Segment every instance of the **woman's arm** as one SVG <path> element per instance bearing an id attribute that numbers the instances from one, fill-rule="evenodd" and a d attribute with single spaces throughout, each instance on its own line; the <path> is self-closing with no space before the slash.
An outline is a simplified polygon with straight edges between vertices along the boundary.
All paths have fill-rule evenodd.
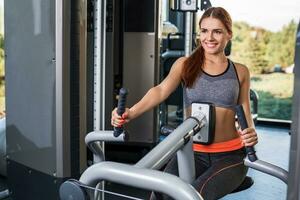
<path id="1" fill-rule="evenodd" d="M 184 62 L 186 58 L 185 57 L 181 57 L 174 63 L 167 77 L 158 85 L 148 90 L 148 91 L 143 98 L 129 109 L 126 109 L 125 114 L 124 112 L 123 118 L 117 114 L 116 109 L 112 112 L 112 125 L 115 126 L 119 126 L 139 116 L 143 113 L 151 109 L 156 106 L 162 102 L 177 88 L 181 81 L 181 74 L 183 66 L 183 62 Z"/>
<path id="2" fill-rule="evenodd" d="M 240 65 L 238 65 L 240 69 L 237 71 L 239 71 L 240 81 L 241 86 L 240 89 L 239 101 L 239 105 L 242 105 L 244 110 L 247 122 L 249 127 L 255 127 L 251 114 L 250 101 L 250 75 L 249 71 L 247 67 L 239 64 Z"/>
<path id="3" fill-rule="evenodd" d="M 242 139 L 246 147 L 247 146 L 253 146 L 258 143 L 257 139 L 257 135 L 255 130 L 255 126 L 252 118 L 250 106 L 250 74 L 248 68 L 245 66 L 240 64 L 236 64 L 241 86 L 240 89 L 239 104 L 242 105 L 245 113 L 245 115 L 249 128 L 246 129 L 242 131 Z"/>

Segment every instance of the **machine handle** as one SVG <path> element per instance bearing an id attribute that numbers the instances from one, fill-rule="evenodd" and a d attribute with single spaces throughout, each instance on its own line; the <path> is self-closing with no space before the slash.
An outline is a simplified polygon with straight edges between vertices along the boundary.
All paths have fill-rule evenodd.
<path id="1" fill-rule="evenodd" d="M 242 130 L 246 129 L 247 127 L 248 129 L 248 126 L 244 111 L 243 107 L 241 106 L 243 105 L 240 105 L 236 106 L 236 111 L 238 119 L 240 125 Z M 245 147 L 247 155 L 248 155 L 248 159 L 252 162 L 256 161 L 258 159 L 255 153 L 255 150 L 253 146 L 251 147 Z"/>
<path id="2" fill-rule="evenodd" d="M 119 96 L 118 103 L 117 111 L 118 115 L 123 116 L 121 115 L 125 112 L 126 104 L 126 99 L 128 92 L 125 88 L 121 88 L 119 92 Z M 114 131 L 113 134 L 116 138 L 117 137 L 123 132 L 123 127 L 114 127 Z"/>
<path id="3" fill-rule="evenodd" d="M 175 130 L 175 128 L 167 125 L 163 126 L 162 125 L 160 132 L 161 130 L 161 134 L 165 136 L 167 136 Z"/>

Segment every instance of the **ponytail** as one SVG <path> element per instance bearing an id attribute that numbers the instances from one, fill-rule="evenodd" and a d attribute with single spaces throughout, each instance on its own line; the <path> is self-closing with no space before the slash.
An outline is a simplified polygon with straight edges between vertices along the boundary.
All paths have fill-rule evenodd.
<path id="1" fill-rule="evenodd" d="M 183 68 L 182 75 L 183 85 L 186 87 L 191 88 L 198 77 L 201 75 L 202 69 L 204 62 L 204 50 L 202 46 L 201 45 L 197 48 L 196 48 L 194 52 L 185 60 Z"/>

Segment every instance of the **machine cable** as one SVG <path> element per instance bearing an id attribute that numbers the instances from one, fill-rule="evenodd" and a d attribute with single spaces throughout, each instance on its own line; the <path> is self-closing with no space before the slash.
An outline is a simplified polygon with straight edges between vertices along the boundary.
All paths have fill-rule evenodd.
<path id="1" fill-rule="evenodd" d="M 76 183 L 76 186 L 78 186 L 85 190 L 86 191 L 94 191 L 94 194 L 96 194 L 100 192 L 103 194 L 104 193 L 114 195 L 120 197 L 127 198 L 125 199 L 140 200 L 145 200 L 140 198 L 139 198 L 128 195 L 121 194 L 119 193 L 106 190 L 95 187 L 90 186 L 83 184 L 79 181 L 75 179 L 70 179 L 67 181 L 71 182 Z"/>

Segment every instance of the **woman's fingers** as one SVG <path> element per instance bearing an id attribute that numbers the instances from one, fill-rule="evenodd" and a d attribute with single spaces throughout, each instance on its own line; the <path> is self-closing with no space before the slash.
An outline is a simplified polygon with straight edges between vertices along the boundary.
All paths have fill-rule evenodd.
<path id="1" fill-rule="evenodd" d="M 123 125 L 125 122 L 126 121 L 121 119 L 121 120 L 116 119 L 112 119 L 111 121 L 111 125 L 115 127 L 119 127 Z"/>
<path id="2" fill-rule="evenodd" d="M 128 109 L 126 109 L 126 110 L 122 116 L 118 115 L 117 110 L 117 108 L 115 108 L 112 112 L 111 117 L 112 115 L 111 120 L 111 125 L 115 127 L 119 127 L 123 125 L 123 124 L 128 122 L 129 121 L 128 116 Z"/>
<path id="3" fill-rule="evenodd" d="M 243 142 L 245 146 L 252 146 L 256 144 L 257 144 L 258 141 L 256 136 L 252 137 L 246 139 L 243 139 Z"/>
<path id="4" fill-rule="evenodd" d="M 242 140 L 243 139 L 246 139 L 258 136 L 256 134 L 251 132 L 252 133 L 248 133 L 241 135 Z"/>
<path id="5" fill-rule="evenodd" d="M 244 143 L 245 146 L 253 146 L 258 143 L 258 140 L 257 133 L 256 133 L 254 128 L 248 128 L 244 130 L 243 130 L 241 134 L 241 138 L 243 143 Z"/>
<path id="6" fill-rule="evenodd" d="M 112 115 L 111 120 L 111 125 L 115 127 L 119 127 L 120 125 L 120 121 L 121 117 L 117 114 L 117 108 L 115 108 L 112 112 L 111 117 Z"/>
<path id="7" fill-rule="evenodd" d="M 249 128 L 245 128 L 247 129 L 242 130 L 241 134 L 243 135 L 251 132 L 255 132 L 255 129 L 251 127 Z"/>

